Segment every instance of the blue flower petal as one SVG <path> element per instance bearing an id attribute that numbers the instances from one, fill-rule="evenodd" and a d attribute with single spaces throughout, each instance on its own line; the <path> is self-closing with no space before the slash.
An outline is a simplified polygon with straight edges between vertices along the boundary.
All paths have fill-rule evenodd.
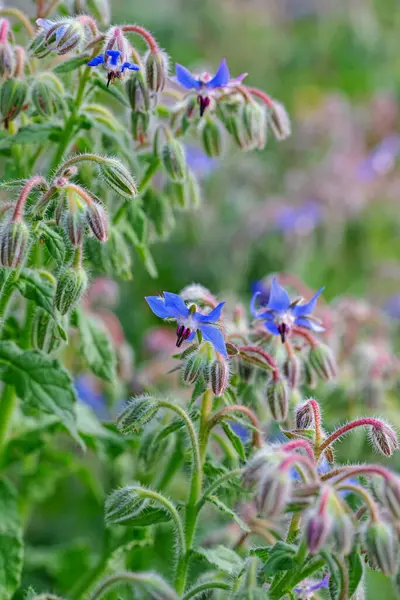
<path id="1" fill-rule="evenodd" d="M 226 358 L 228 358 L 226 347 L 223 335 L 219 329 L 212 325 L 200 324 L 199 328 L 202 333 L 204 340 L 208 341 L 214 346 L 215 350 Z"/>
<path id="2" fill-rule="evenodd" d="M 188 316 L 190 312 L 183 299 L 178 295 L 173 293 L 165 292 L 164 291 L 165 305 L 171 316 L 175 318 L 186 317 Z"/>
<path id="3" fill-rule="evenodd" d="M 256 318 L 260 317 L 259 316 L 257 306 L 257 300 L 261 295 L 261 291 L 257 291 L 253 296 L 250 303 L 250 310 L 252 315 Z"/>
<path id="4" fill-rule="evenodd" d="M 165 301 L 161 298 L 157 296 L 151 296 L 149 297 L 145 297 L 145 299 L 148 304 L 155 315 L 163 319 L 168 318 L 172 316 L 165 306 Z"/>
<path id="5" fill-rule="evenodd" d="M 270 295 L 268 304 L 268 308 L 275 311 L 280 312 L 285 312 L 289 307 L 291 302 L 289 297 L 285 289 L 281 287 L 275 278 L 273 278 L 270 291 Z"/>
<path id="6" fill-rule="evenodd" d="M 141 68 L 137 65 L 133 63 L 128 62 L 124 62 L 121 68 L 121 72 L 123 73 L 125 69 L 133 70 L 137 71 Z"/>
<path id="7" fill-rule="evenodd" d="M 38 18 L 36 21 L 36 24 L 40 27 L 47 31 L 56 23 L 52 21 L 51 20 L 42 18 Z"/>
<path id="8" fill-rule="evenodd" d="M 321 325 L 306 317 L 297 317 L 295 320 L 295 324 L 301 327 L 303 327 L 311 330 L 315 332 L 321 332 L 325 331 L 325 328 Z"/>
<path id="9" fill-rule="evenodd" d="M 104 57 L 103 55 L 99 55 L 99 56 L 93 58 L 86 64 L 89 66 L 97 66 L 104 63 Z"/>
<path id="10" fill-rule="evenodd" d="M 198 79 L 193 76 L 191 72 L 180 64 L 176 63 L 175 69 L 176 75 L 177 80 L 181 86 L 187 89 L 199 89 L 202 84 Z"/>
<path id="11" fill-rule="evenodd" d="M 196 335 L 196 331 L 192 331 L 192 332 L 186 340 L 187 342 L 188 340 L 188 342 L 193 340 L 194 339 Z"/>
<path id="12" fill-rule="evenodd" d="M 110 65 L 113 66 L 117 66 L 118 64 L 118 59 L 120 58 L 121 54 L 122 53 L 118 50 L 107 50 L 107 54 L 110 58 Z"/>
<path id="13" fill-rule="evenodd" d="M 196 318 L 199 322 L 206 323 L 211 323 L 216 322 L 220 319 L 223 306 L 225 305 L 225 302 L 222 302 L 208 314 L 205 315 L 200 313 L 196 312 Z"/>
<path id="14" fill-rule="evenodd" d="M 313 297 L 309 302 L 303 305 L 300 304 L 293 307 L 291 312 L 297 317 L 301 317 L 310 314 L 314 311 L 316 306 L 317 300 L 319 296 L 325 288 L 323 286 Z"/>
<path id="15" fill-rule="evenodd" d="M 265 311 L 259 314 L 258 317 L 259 319 L 264 320 L 270 322 L 274 320 L 275 316 L 275 312 L 270 310 L 265 310 Z"/>
<path id="16" fill-rule="evenodd" d="M 276 335 L 280 335 L 279 331 L 276 324 L 273 322 L 265 322 L 264 326 L 271 334 Z"/>
<path id="17" fill-rule="evenodd" d="M 229 69 L 226 62 L 226 59 L 223 59 L 220 64 L 218 69 L 214 77 L 210 81 L 206 83 L 206 88 L 211 88 L 224 87 L 229 83 L 230 79 L 230 74 Z"/>

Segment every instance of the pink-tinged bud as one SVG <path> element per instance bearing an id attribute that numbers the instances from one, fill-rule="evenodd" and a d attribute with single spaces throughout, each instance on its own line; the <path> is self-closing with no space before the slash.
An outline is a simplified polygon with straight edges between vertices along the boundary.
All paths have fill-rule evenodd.
<path id="1" fill-rule="evenodd" d="M 298 406 L 297 406 L 295 415 L 296 421 L 296 429 L 304 430 L 312 428 L 314 425 L 314 414 L 311 406 L 309 402 L 306 402 Z"/>
<path id="2" fill-rule="evenodd" d="M 299 386 L 301 374 L 301 363 L 299 359 L 296 355 L 289 355 L 286 360 L 283 366 L 283 372 L 290 388 L 295 389 Z"/>
<path id="3" fill-rule="evenodd" d="M 168 78 L 169 64 L 168 55 L 164 52 L 158 49 L 156 50 L 151 50 L 145 55 L 144 60 L 147 84 L 149 89 L 154 92 L 161 92 L 164 88 Z"/>
<path id="4" fill-rule="evenodd" d="M 392 455 L 394 451 L 398 450 L 399 447 L 397 435 L 393 428 L 389 425 L 385 423 L 381 422 L 378 426 L 372 426 L 371 429 L 370 438 L 373 445 L 378 451 L 388 457 Z"/>
<path id="5" fill-rule="evenodd" d="M 278 469 L 269 469 L 264 475 L 261 480 L 258 493 L 256 499 L 258 511 L 267 517 L 277 517 L 281 516 L 287 503 L 290 501 L 292 486 L 291 476 L 287 469 L 282 470 Z"/>
<path id="6" fill-rule="evenodd" d="M 10 78 L 3 83 L 0 89 L 0 112 L 6 127 L 8 127 L 8 123 L 16 118 L 23 108 L 27 97 L 28 87 L 26 82 L 22 80 L 14 78 Z"/>
<path id="7" fill-rule="evenodd" d="M 187 168 L 185 151 L 181 143 L 175 139 L 170 139 L 164 143 L 161 149 L 161 160 L 167 175 L 172 181 L 181 183 L 185 180 L 187 173 Z"/>
<path id="8" fill-rule="evenodd" d="M 267 385 L 267 401 L 273 418 L 279 422 L 283 421 L 287 418 L 289 405 L 288 389 L 284 380 L 280 378 L 276 379 L 273 378 Z"/>
<path id="9" fill-rule="evenodd" d="M 96 202 L 91 202 L 93 203 L 88 204 L 86 213 L 87 221 L 93 233 L 97 239 L 101 242 L 106 242 L 108 238 L 108 218 L 106 213 L 102 205 Z"/>
<path id="10" fill-rule="evenodd" d="M 290 119 L 286 110 L 282 104 L 274 100 L 271 109 L 270 107 L 269 118 L 270 126 L 275 137 L 278 141 L 282 141 L 291 135 L 291 128 Z"/>
<path id="11" fill-rule="evenodd" d="M 329 347 L 323 344 L 318 344 L 317 346 L 313 346 L 309 352 L 308 359 L 311 366 L 319 377 L 324 380 L 329 381 L 335 378 L 337 373 L 337 364 Z"/>
<path id="12" fill-rule="evenodd" d="M 397 571 L 399 554 L 399 545 L 398 538 L 396 534 L 389 523 L 382 520 L 368 523 L 364 532 L 364 543 L 368 554 L 369 564 L 374 568 L 381 570 L 385 575 L 390 576 L 394 575 Z"/>
<path id="13" fill-rule="evenodd" d="M 16 65 L 16 61 L 14 52 L 13 48 L 7 40 L 0 43 L 0 77 L 6 79 L 13 76 Z"/>
<path id="14" fill-rule="evenodd" d="M 201 133 L 202 141 L 204 150 L 207 155 L 211 157 L 217 157 L 221 156 L 222 152 L 223 144 L 222 133 L 220 128 L 218 124 L 212 118 L 206 118 L 203 122 Z"/>
<path id="15" fill-rule="evenodd" d="M 1 263 L 3 267 L 14 268 L 21 264 L 28 251 L 29 245 L 29 230 L 27 225 L 22 220 L 18 220 L 14 221 L 11 221 L 3 227 L 0 236 L 0 247 Z"/>
<path id="16" fill-rule="evenodd" d="M 229 365 L 228 361 L 221 355 L 217 355 L 215 361 L 211 364 L 210 371 L 210 380 L 212 389 L 214 394 L 218 397 L 223 395 L 227 388 L 229 381 L 230 374 Z"/>
<path id="17" fill-rule="evenodd" d="M 400 478 L 394 475 L 389 478 L 385 478 L 383 481 L 382 487 L 380 491 L 380 497 L 382 502 L 385 506 L 388 509 L 395 519 L 400 520 Z"/>
<path id="18" fill-rule="evenodd" d="M 74 206 L 64 213 L 64 228 L 67 234 L 69 239 L 74 247 L 78 247 L 82 245 L 83 237 L 84 232 L 86 224 L 86 210 L 80 207 Z"/>
<path id="19" fill-rule="evenodd" d="M 314 554 L 320 551 L 325 544 L 331 531 L 332 521 L 325 510 L 322 514 L 317 511 L 314 511 L 307 516 L 304 529 L 306 542 L 311 554 Z"/>

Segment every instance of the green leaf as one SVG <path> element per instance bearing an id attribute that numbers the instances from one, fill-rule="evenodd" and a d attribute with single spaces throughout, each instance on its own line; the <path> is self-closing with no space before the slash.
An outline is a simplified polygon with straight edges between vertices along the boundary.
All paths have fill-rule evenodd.
<path id="1" fill-rule="evenodd" d="M 149 275 L 154 279 L 158 277 L 158 271 L 154 260 L 150 251 L 148 247 L 143 245 L 139 245 L 136 249 Z"/>
<path id="2" fill-rule="evenodd" d="M 129 102 L 123 93 L 115 86 L 111 86 L 107 87 L 107 84 L 102 80 L 95 78 L 92 82 L 92 84 L 100 89 L 107 94 L 111 96 L 118 101 L 123 105 L 127 107 L 129 106 Z"/>
<path id="3" fill-rule="evenodd" d="M 195 553 L 203 557 L 214 567 L 223 572 L 233 576 L 238 575 L 243 568 L 245 562 L 234 551 L 221 545 L 211 549 L 200 548 L 196 548 Z"/>
<path id="4" fill-rule="evenodd" d="M 40 237 L 44 242 L 48 251 L 51 256 L 58 264 L 62 264 L 64 261 L 66 251 L 65 242 L 63 236 L 57 231 L 53 228 L 44 223 L 41 223 L 38 229 Z"/>
<path id="5" fill-rule="evenodd" d="M 81 349 L 82 353 L 86 360 L 91 371 L 97 376 L 107 381 L 111 382 L 115 380 L 116 374 L 116 358 L 114 349 L 112 343 L 108 334 L 102 326 L 99 321 L 92 318 L 88 318 L 82 311 L 76 311 L 77 325 L 80 333 Z"/>
<path id="6" fill-rule="evenodd" d="M 363 562 L 360 555 L 360 548 L 354 548 L 352 552 L 347 556 L 346 560 L 349 577 L 349 597 L 351 598 L 356 591 L 362 579 L 363 575 Z"/>
<path id="7" fill-rule="evenodd" d="M 250 549 L 250 556 L 254 556 L 258 557 L 261 561 L 265 563 L 268 559 L 270 555 L 271 550 L 271 546 L 261 546 L 254 548 Z"/>
<path id="8" fill-rule="evenodd" d="M 225 422 L 221 422 L 221 426 L 224 432 L 230 441 L 232 445 L 242 460 L 246 460 L 246 456 L 244 447 L 242 442 L 240 438 L 232 429 L 229 424 Z"/>
<path id="9" fill-rule="evenodd" d="M 29 407 L 57 416 L 61 422 L 76 440 L 83 445 L 77 432 L 74 405 L 77 399 L 70 375 L 58 362 L 37 351 L 30 350 L 26 351 L 22 350 L 13 342 L 0 342 L 0 379 L 9 384 L 15 386 L 18 397 Z"/>
<path id="10" fill-rule="evenodd" d="M 7 600 L 11 598 L 19 585 L 22 571 L 23 561 L 23 531 L 18 512 L 17 496 L 15 491 L 11 485 L 5 480 L 0 480 L 0 599 Z"/>
<path id="11" fill-rule="evenodd" d="M 32 144 L 36 145 L 53 139 L 57 139 L 62 133 L 62 129 L 58 124 L 47 121 L 40 123 L 34 123 L 20 128 L 15 135 L 4 138 L 0 140 L 0 149 L 8 148 L 16 144 L 26 145 L 27 144 Z"/>
<path id="12" fill-rule="evenodd" d="M 287 571 L 293 569 L 296 565 L 296 549 L 295 547 L 280 541 L 279 541 L 271 548 L 269 557 L 264 567 L 264 571 L 267 576 L 272 576 L 279 571 Z"/>
<path id="13" fill-rule="evenodd" d="M 251 530 L 243 520 L 232 510 L 227 506 L 217 497 L 213 495 L 209 495 L 206 499 L 208 501 L 218 508 L 221 512 L 235 521 L 244 532 L 250 532 Z"/>
<path id="14" fill-rule="evenodd" d="M 135 204 L 130 202 L 127 207 L 126 212 L 127 219 L 130 226 L 131 231 L 136 241 L 135 244 L 139 246 L 146 243 L 148 238 L 148 220 L 143 210 Z"/>
<path id="15" fill-rule="evenodd" d="M 75 57 L 67 60 L 56 66 L 53 70 L 54 73 L 67 73 L 72 71 L 84 65 L 88 62 L 90 58 L 89 54 L 85 54 L 87 55 Z"/>
<path id="16" fill-rule="evenodd" d="M 129 521 L 124 522 L 123 524 L 135 527 L 145 527 L 153 525 L 160 523 L 167 522 L 171 520 L 171 515 L 167 511 L 160 508 L 150 507 L 146 507 L 143 513 L 137 516 L 129 518 Z"/>

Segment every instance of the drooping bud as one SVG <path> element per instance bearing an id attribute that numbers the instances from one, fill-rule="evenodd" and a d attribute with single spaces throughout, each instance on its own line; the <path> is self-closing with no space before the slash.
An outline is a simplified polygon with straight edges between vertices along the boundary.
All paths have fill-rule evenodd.
<path id="1" fill-rule="evenodd" d="M 331 530 L 332 522 L 327 512 L 320 513 L 317 511 L 312 511 L 306 517 L 304 530 L 306 542 L 311 554 L 319 552 L 326 542 Z"/>
<path id="2" fill-rule="evenodd" d="M 398 565 L 399 549 L 399 545 L 397 537 L 389 523 L 382 520 L 378 520 L 367 525 L 364 532 L 364 542 L 368 555 L 370 565 L 375 568 L 381 570 L 386 576 L 391 576 L 396 573 Z"/>
<path id="3" fill-rule="evenodd" d="M 46 117 L 51 117 L 56 115 L 62 107 L 62 99 L 51 83 L 42 79 L 37 79 L 33 84 L 31 88 L 31 97 L 33 105 L 39 114 Z"/>
<path id="4" fill-rule="evenodd" d="M 162 163 L 167 174 L 170 179 L 175 182 L 184 182 L 187 174 L 187 168 L 185 152 L 181 143 L 175 139 L 168 139 L 163 145 L 161 149 L 161 157 Z"/>
<path id="5" fill-rule="evenodd" d="M 100 163 L 100 171 L 106 182 L 111 188 L 124 198 L 131 199 L 137 195 L 137 188 L 135 180 L 123 164 L 116 159 L 108 158 Z"/>
<path id="6" fill-rule="evenodd" d="M 83 237 L 84 232 L 86 224 L 86 207 L 80 206 L 73 204 L 64 214 L 63 221 L 64 219 L 64 227 L 69 239 L 74 247 L 78 247 L 82 245 Z"/>
<path id="7" fill-rule="evenodd" d="M 284 421 L 287 418 L 289 405 L 288 390 L 285 381 L 281 378 L 274 378 L 267 384 L 267 400 L 272 415 L 274 419 L 280 422 Z"/>
<path id="8" fill-rule="evenodd" d="M 278 141 L 282 141 L 291 135 L 291 128 L 290 119 L 288 115 L 286 110 L 282 104 L 276 101 L 273 101 L 273 105 L 270 109 L 269 116 L 269 122 L 273 133 L 275 137 Z"/>
<path id="9" fill-rule="evenodd" d="M 144 56 L 144 61 L 147 85 L 150 90 L 154 92 L 161 92 L 164 88 L 168 78 L 169 64 L 168 55 L 159 49 L 155 50 L 157 51 L 151 50 Z"/>
<path id="10" fill-rule="evenodd" d="M 305 430 L 313 427 L 314 423 L 314 414 L 310 403 L 306 401 L 306 402 L 296 407 L 296 411 L 295 415 L 296 421 L 296 429 Z"/>
<path id="11" fill-rule="evenodd" d="M 133 73 L 126 82 L 125 86 L 127 95 L 133 112 L 140 111 L 148 112 L 150 107 L 150 97 L 145 78 L 142 70 Z"/>
<path id="12" fill-rule="evenodd" d="M 214 394 L 218 397 L 223 395 L 227 388 L 229 382 L 229 378 L 230 374 L 228 361 L 221 355 L 217 355 L 210 368 L 210 380 L 212 389 Z"/>
<path id="13" fill-rule="evenodd" d="M 2 229 L 0 235 L 0 249 L 1 263 L 3 267 L 14 268 L 21 264 L 27 253 L 29 245 L 29 229 L 25 222 L 21 220 L 10 220 Z"/>
<path id="14" fill-rule="evenodd" d="M 335 378 L 337 373 L 337 369 L 336 362 L 329 347 L 323 344 L 318 344 L 310 349 L 308 357 L 309 363 L 320 378 L 329 381 Z"/>
<path id="15" fill-rule="evenodd" d="M 302 372 L 304 382 L 309 388 L 314 389 L 316 386 L 318 381 L 317 376 L 310 363 L 307 357 L 302 362 L 303 371 Z"/>
<path id="16" fill-rule="evenodd" d="M 63 316 L 77 303 L 84 293 L 87 287 L 88 280 L 86 272 L 81 265 L 72 264 L 64 268 L 60 274 L 58 279 L 57 284 L 54 302 L 57 309 Z"/>
<path id="17" fill-rule="evenodd" d="M 14 78 L 10 78 L 3 83 L 0 89 L 0 113 L 7 129 L 8 123 L 16 118 L 23 108 L 26 100 L 28 88 L 27 83 L 22 80 Z"/>
<path id="18" fill-rule="evenodd" d="M 301 373 L 301 363 L 299 359 L 296 355 L 289 355 L 284 363 L 283 367 L 283 371 L 289 386 L 291 389 L 295 389 L 299 386 Z"/>
<path id="19" fill-rule="evenodd" d="M 141 144 L 143 144 L 146 140 L 146 136 L 150 122 L 150 113 L 139 110 L 131 113 L 131 130 L 133 139 Z"/>
<path id="20" fill-rule="evenodd" d="M 371 428 L 371 432 L 370 436 L 373 446 L 381 453 L 388 457 L 392 455 L 394 451 L 398 450 L 399 447 L 397 435 L 393 428 L 389 425 L 383 422 L 380 422 L 380 425 L 375 427 L 373 425 Z"/>
<path id="21" fill-rule="evenodd" d="M 353 545 L 355 534 L 354 526 L 349 516 L 342 511 L 337 511 L 332 521 L 332 526 L 328 541 L 330 546 L 335 553 L 345 556 L 351 552 Z"/>
<path id="22" fill-rule="evenodd" d="M 117 418 L 116 424 L 121 433 L 126 434 L 136 433 L 142 430 L 144 426 L 154 418 L 159 410 L 159 405 L 157 401 L 150 396 L 141 396 L 134 399 L 130 402 L 127 405 Z"/>
<path id="23" fill-rule="evenodd" d="M 50 354 L 58 350 L 64 343 L 60 336 L 57 322 L 54 320 L 48 312 L 41 308 L 37 308 L 32 325 L 31 339 L 33 348 L 44 352 Z"/>
<path id="24" fill-rule="evenodd" d="M 249 102 L 244 104 L 241 115 L 243 125 L 242 130 L 243 134 L 242 139 L 243 148 L 249 150 L 256 148 L 261 149 L 265 147 L 267 139 L 267 132 L 266 113 L 264 108 L 256 102 Z"/>
<path id="25" fill-rule="evenodd" d="M 9 23 L 7 19 L 0 19 L 0 77 L 5 78 L 11 77 L 14 73 L 16 65 L 16 61 L 14 52 L 13 48 L 9 42 L 8 37 L 10 27 Z"/>
<path id="26" fill-rule="evenodd" d="M 281 469 L 269 469 L 264 475 L 261 480 L 256 500 L 258 510 L 267 517 L 277 517 L 281 516 L 286 505 L 290 500 L 292 485 L 292 481 L 291 476 L 287 469 Z"/>
<path id="27" fill-rule="evenodd" d="M 202 126 L 201 135 L 204 149 L 206 154 L 211 157 L 217 157 L 221 156 L 222 152 L 222 134 L 221 130 L 216 121 L 211 118 L 203 119 Z"/>
<path id="28" fill-rule="evenodd" d="M 74 49 L 81 49 L 85 39 L 85 28 L 83 23 L 77 18 L 65 18 L 59 21 L 51 21 L 47 19 L 38 18 L 36 22 L 38 26 L 45 30 L 44 43 L 50 50 L 56 51 L 58 55 L 62 55 L 66 54 Z"/>
<path id="29" fill-rule="evenodd" d="M 97 202 L 92 202 L 87 205 L 86 217 L 90 228 L 97 239 L 101 242 L 106 242 L 108 238 L 108 219 L 107 215 L 103 206 Z"/>
<path id="30" fill-rule="evenodd" d="M 148 500 L 137 494 L 135 486 L 127 486 L 127 487 L 116 490 L 110 494 L 106 500 L 105 507 L 105 521 L 110 524 L 123 523 L 128 523 L 130 519 L 141 514 L 148 504 Z"/>
<path id="31" fill-rule="evenodd" d="M 244 470 L 242 480 L 243 485 L 246 489 L 250 488 L 259 483 L 264 475 L 269 469 L 273 460 L 273 454 L 268 446 L 264 446 L 255 453 L 247 464 Z"/>

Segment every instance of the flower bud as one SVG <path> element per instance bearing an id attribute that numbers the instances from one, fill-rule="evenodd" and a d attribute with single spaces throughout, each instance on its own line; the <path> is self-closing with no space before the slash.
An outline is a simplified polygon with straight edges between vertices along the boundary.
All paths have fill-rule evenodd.
<path id="1" fill-rule="evenodd" d="M 54 320 L 48 312 L 41 308 L 37 308 L 32 325 L 31 340 L 33 348 L 44 352 L 50 354 L 58 350 L 63 345 L 63 341 L 60 336 L 57 322 Z"/>
<path id="2" fill-rule="evenodd" d="M 262 149 L 265 147 L 267 139 L 267 133 L 266 112 L 264 108 L 255 102 L 249 102 L 244 104 L 241 115 L 243 125 L 242 129 L 243 131 L 242 142 L 247 150 L 255 148 Z"/>
<path id="3" fill-rule="evenodd" d="M 274 419 L 280 422 L 284 421 L 287 417 L 289 404 L 288 392 L 286 384 L 283 379 L 279 378 L 280 379 L 273 379 L 268 383 L 267 390 L 267 400 L 272 415 Z"/>
<path id="4" fill-rule="evenodd" d="M 116 423 L 119 430 L 122 434 L 127 434 L 136 433 L 142 430 L 144 426 L 154 418 L 159 410 L 158 402 L 153 398 L 149 396 L 136 397 L 130 402 L 127 405 L 118 417 Z"/>
<path id="5" fill-rule="evenodd" d="M 286 360 L 283 366 L 283 371 L 286 379 L 291 389 L 296 389 L 299 385 L 300 381 L 301 369 L 301 364 L 299 358 L 295 355 L 289 355 Z"/>
<path id="6" fill-rule="evenodd" d="M 35 56 L 40 59 L 50 54 L 51 50 L 47 45 L 46 40 L 46 30 L 41 30 L 30 43 L 28 50 L 30 54 Z"/>
<path id="7" fill-rule="evenodd" d="M 150 501 L 137 494 L 135 486 L 128 486 L 124 488 L 118 489 L 111 493 L 106 500 L 105 507 L 105 521 L 109 524 L 125 523 L 130 521 L 129 520 L 143 512 Z"/>
<path id="8" fill-rule="evenodd" d="M 309 363 L 320 378 L 329 381 L 336 377 L 337 371 L 336 363 L 332 353 L 329 347 L 323 344 L 319 344 L 310 349 L 308 357 Z"/>
<path id="9" fill-rule="evenodd" d="M 267 517 L 277 517 L 281 516 L 287 503 L 290 499 L 292 486 L 291 476 L 287 469 L 283 470 L 279 469 L 269 469 L 264 475 L 261 480 L 258 493 L 256 499 L 257 509 Z"/>
<path id="10" fill-rule="evenodd" d="M 399 550 L 397 538 L 392 529 L 389 523 L 382 520 L 378 520 L 367 525 L 364 532 L 364 542 L 368 555 L 369 563 L 372 567 L 381 570 L 386 576 L 391 576 L 396 573 L 398 565 L 398 550 Z"/>
<path id="11" fill-rule="evenodd" d="M 355 532 L 353 524 L 349 516 L 342 512 L 339 514 L 337 510 L 335 516 L 332 520 L 332 526 L 328 541 L 330 546 L 335 553 L 345 556 L 351 552 L 355 536 Z"/>
<path id="12" fill-rule="evenodd" d="M 161 158 L 165 171 L 170 179 L 175 182 L 182 182 L 186 179 L 187 171 L 186 158 L 184 149 L 182 145 L 178 140 L 170 139 L 164 143 L 161 149 Z"/>
<path id="13" fill-rule="evenodd" d="M 201 131 L 203 147 L 206 154 L 211 157 L 217 157 L 221 156 L 222 152 L 222 133 L 220 128 L 216 122 L 212 118 L 208 118 L 203 121 L 203 126 Z"/>
<path id="14" fill-rule="evenodd" d="M 203 355 L 197 352 L 190 354 L 185 363 L 183 369 L 183 380 L 186 385 L 190 385 L 196 382 L 199 377 L 203 375 L 203 370 L 206 364 L 205 360 Z"/>
<path id="15" fill-rule="evenodd" d="M 52 84 L 46 81 L 38 79 L 39 80 L 34 81 L 30 91 L 33 105 L 39 114 L 45 117 L 50 117 L 55 116 L 62 106 L 62 100 Z"/>
<path id="16" fill-rule="evenodd" d="M 379 495 L 380 499 L 385 506 L 390 512 L 395 519 L 400 520 L 400 478 L 392 474 L 391 477 L 387 479 L 384 479 L 382 485 L 379 490 Z"/>
<path id="17" fill-rule="evenodd" d="M 0 43 L 0 77 L 6 79 L 10 77 L 14 74 L 16 63 L 15 56 L 13 48 L 9 42 L 5 41 L 4 43 Z"/>
<path id="18" fill-rule="evenodd" d="M 302 364 L 303 370 L 302 372 L 303 378 L 305 385 L 312 389 L 316 387 L 318 381 L 317 376 L 317 375 L 311 366 L 309 362 L 308 358 L 304 359 L 303 358 Z"/>
<path id="19" fill-rule="evenodd" d="M 273 463 L 273 454 L 270 447 L 265 446 L 261 448 L 255 453 L 247 464 L 244 470 L 242 480 L 243 487 L 247 489 L 252 487 L 259 482 L 269 469 Z"/>
<path id="20" fill-rule="evenodd" d="M 282 141 L 291 135 L 291 126 L 289 117 L 286 110 L 282 104 L 276 101 L 273 101 L 273 105 L 269 113 L 269 122 L 273 133 L 275 137 L 278 141 Z"/>
<path id="21" fill-rule="evenodd" d="M 212 362 L 210 369 L 210 380 L 213 393 L 218 397 L 223 395 L 227 388 L 229 382 L 229 378 L 230 374 L 228 361 L 221 355 L 217 355 L 216 359 Z"/>
<path id="22" fill-rule="evenodd" d="M 58 279 L 57 284 L 54 302 L 57 309 L 63 316 L 77 303 L 84 293 L 86 289 L 88 281 L 87 274 L 81 265 L 77 266 L 71 265 L 65 268 L 61 273 Z"/>
<path id="23" fill-rule="evenodd" d="M 137 187 L 134 179 L 124 165 L 116 159 L 108 159 L 100 164 L 100 171 L 106 182 L 112 189 L 124 198 L 131 199 L 137 195 Z"/>
<path id="24" fill-rule="evenodd" d="M 3 267 L 15 268 L 20 264 L 27 254 L 29 243 L 29 230 L 27 225 L 23 221 L 17 220 L 8 222 L 3 228 L 0 235 L 0 249 L 1 263 Z"/>
<path id="25" fill-rule="evenodd" d="M 27 83 L 22 80 L 14 78 L 10 78 L 3 83 L 0 89 L 0 112 L 7 128 L 8 123 L 16 118 L 23 108 L 27 96 L 28 88 Z"/>
<path id="26" fill-rule="evenodd" d="M 311 554 L 317 553 L 324 546 L 331 531 L 332 522 L 330 517 L 326 511 L 320 512 L 314 510 L 308 514 L 305 521 L 305 526 L 304 530 L 306 542 Z"/>
<path id="27" fill-rule="evenodd" d="M 97 239 L 101 242 L 106 242 L 108 238 L 108 218 L 104 208 L 101 204 L 96 202 L 92 202 L 87 205 L 87 209 L 86 214 L 87 221 L 91 230 Z"/>
<path id="28" fill-rule="evenodd" d="M 168 57 L 166 53 L 158 49 L 157 51 L 149 51 L 144 58 L 145 69 L 147 85 L 150 90 L 154 92 L 161 92 L 164 88 L 168 77 L 169 65 Z"/>
<path id="29" fill-rule="evenodd" d="M 128 98 L 133 112 L 140 111 L 148 112 L 150 108 L 150 97 L 145 78 L 142 70 L 133 73 L 126 82 L 125 87 Z"/>
<path id="30" fill-rule="evenodd" d="M 388 457 L 392 455 L 394 451 L 398 450 L 399 445 L 397 435 L 393 428 L 389 425 L 385 423 L 381 422 L 381 426 L 374 427 L 373 425 L 371 428 L 371 432 L 370 436 L 373 446 L 381 453 Z"/>
<path id="31" fill-rule="evenodd" d="M 83 23 L 78 20 L 80 19 L 66 18 L 59 21 L 51 21 L 47 19 L 38 18 L 36 22 L 38 26 L 45 30 L 44 43 L 50 50 L 56 51 L 58 55 L 64 55 L 76 48 L 79 50 L 82 46 L 85 40 L 85 29 Z"/>
<path id="32" fill-rule="evenodd" d="M 310 403 L 306 401 L 306 402 L 296 407 L 296 411 L 295 415 L 296 421 L 296 429 L 305 430 L 313 427 L 314 423 L 314 414 Z"/>
<path id="33" fill-rule="evenodd" d="M 145 142 L 148 129 L 150 122 L 150 116 L 148 112 L 143 112 L 142 109 L 131 113 L 131 130 L 133 139 L 138 142 L 142 144 Z"/>
<path id="34" fill-rule="evenodd" d="M 82 245 L 83 237 L 84 232 L 86 224 L 86 211 L 84 207 L 77 206 L 70 207 L 68 211 L 64 213 L 63 222 L 64 227 L 69 239 L 74 247 L 78 247 Z"/>

